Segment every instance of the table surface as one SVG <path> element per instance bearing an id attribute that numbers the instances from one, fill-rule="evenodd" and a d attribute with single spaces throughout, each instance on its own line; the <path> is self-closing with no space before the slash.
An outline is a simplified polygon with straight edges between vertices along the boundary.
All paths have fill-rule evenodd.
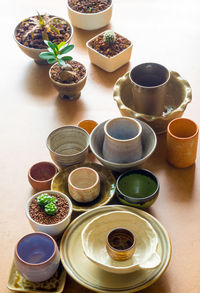
<path id="1" fill-rule="evenodd" d="M 1 165 L 0 180 L 1 184 L 0 229 L 0 249 L 1 253 L 0 292 L 5 293 L 11 292 L 6 288 L 16 242 L 24 235 L 33 232 L 25 216 L 25 206 L 28 199 L 34 192 L 28 182 L 27 177 L 27 172 L 30 166 L 36 162 L 50 160 L 50 156 L 46 147 L 46 138 L 52 130 L 63 125 L 75 124 L 84 119 L 93 119 L 99 122 L 121 115 L 112 96 L 113 86 L 118 78 L 138 64 L 149 61 L 161 63 L 170 69 L 174 70 L 190 82 L 193 92 L 193 99 L 185 111 L 184 116 L 193 119 L 199 126 L 200 122 L 200 88 L 199 84 L 200 68 L 200 34 L 199 11 L 200 5 L 198 0 L 185 1 L 171 0 L 114 0 L 114 8 L 111 23 L 108 27 L 132 40 L 133 44 L 133 50 L 130 63 L 113 73 L 107 73 L 90 63 L 85 44 L 87 40 L 103 30 L 89 32 L 75 29 L 72 41 L 75 45 L 73 52 L 74 59 L 84 63 L 88 70 L 88 80 L 79 100 L 72 102 L 61 99 L 52 85 L 48 76 L 48 66 L 41 66 L 37 65 L 19 49 L 13 39 L 13 32 L 15 27 L 22 19 L 35 14 L 37 10 L 41 13 L 47 12 L 68 19 L 65 0 L 54 1 L 50 0 L 17 0 L 12 2 L 6 1 L 1 1 L 1 62 L 2 66 L 1 75 L 1 91 L 0 124 L 1 146 L 0 159 Z M 200 234 L 199 230 L 200 212 L 200 184 L 199 151 L 196 164 L 191 167 L 182 170 L 171 167 L 166 160 L 166 134 L 158 136 L 157 147 L 153 155 L 143 166 L 156 174 L 159 178 L 161 187 L 158 200 L 148 211 L 162 223 L 169 233 L 172 244 L 172 257 L 169 267 L 161 278 L 154 284 L 142 292 L 154 293 L 185 292 L 200 293 L 199 277 L 200 273 Z M 90 292 L 68 277 L 64 292 Z"/>

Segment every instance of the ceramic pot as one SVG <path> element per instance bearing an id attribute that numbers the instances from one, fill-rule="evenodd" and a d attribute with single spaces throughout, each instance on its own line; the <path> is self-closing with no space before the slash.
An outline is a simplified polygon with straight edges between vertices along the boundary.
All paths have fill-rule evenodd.
<path id="1" fill-rule="evenodd" d="M 197 124 L 193 121 L 189 119 L 185 118 L 178 118 L 171 121 L 168 126 L 167 131 L 167 159 L 169 163 L 178 168 L 185 168 L 190 166 L 194 164 L 196 159 L 198 141 L 198 137 L 199 131 Z"/>
<path id="2" fill-rule="evenodd" d="M 38 162 L 31 167 L 28 172 L 28 178 L 29 182 L 33 188 L 37 191 L 47 190 L 50 189 L 52 179 L 56 174 L 58 171 L 57 167 L 52 163 L 50 162 Z"/>
<path id="3" fill-rule="evenodd" d="M 86 71 L 84 76 L 81 80 L 76 83 L 63 83 L 56 81 L 52 78 L 51 70 L 55 65 L 55 64 L 50 68 L 49 73 L 49 75 L 50 79 L 55 87 L 59 93 L 59 95 L 63 98 L 73 101 L 73 100 L 77 100 L 80 96 L 81 95 L 81 91 L 85 85 L 87 78 L 87 72 L 85 66 L 82 64 L 80 65 L 84 66 L 85 70 Z"/>
<path id="4" fill-rule="evenodd" d="M 113 4 L 111 2 L 111 5 L 106 9 L 97 13 L 82 13 L 71 9 L 67 0 L 67 4 L 68 14 L 72 25 L 78 28 L 85 30 L 95 30 L 103 27 L 109 24 L 110 20 L 112 16 L 112 8 Z"/>
<path id="5" fill-rule="evenodd" d="M 58 166 L 62 169 L 70 165 L 81 163 L 85 160 L 88 153 L 89 143 L 89 134 L 83 129 L 79 127 L 75 126 L 63 126 L 52 131 L 49 135 L 47 139 L 47 147 L 49 150 L 52 159 L 55 163 Z"/>
<path id="6" fill-rule="evenodd" d="M 80 202 L 89 202 L 95 200 L 98 196 L 100 192 L 100 179 L 98 174 L 94 169 L 86 167 L 81 167 L 72 171 L 68 177 L 68 190 L 71 196 L 75 201 Z"/>
<path id="7" fill-rule="evenodd" d="M 92 40 L 96 38 L 100 35 L 104 34 L 108 31 L 105 31 L 101 33 L 90 39 L 86 44 L 88 51 L 89 56 L 91 63 L 95 64 L 96 65 L 102 69 L 108 72 L 112 72 L 116 70 L 125 64 L 129 62 L 131 56 L 133 44 L 131 43 L 129 47 L 122 51 L 118 54 L 112 57 L 108 57 L 102 54 L 90 47 L 90 45 L 89 45 Z"/>
<path id="8" fill-rule="evenodd" d="M 158 116 L 162 115 L 164 110 L 166 94 L 167 90 L 167 84 L 170 78 L 170 74 L 167 68 L 162 65 L 155 63 L 143 63 L 133 68 L 130 72 L 130 78 L 132 85 L 132 93 L 134 98 L 135 110 L 139 113 L 141 113 Z"/>
<path id="9" fill-rule="evenodd" d="M 16 27 L 14 33 L 14 38 L 17 44 L 22 51 L 28 56 L 33 59 L 38 64 L 43 64 L 47 65 L 48 64 L 46 60 L 44 60 L 39 57 L 40 53 L 48 51 L 47 50 L 47 48 L 42 49 L 38 49 L 32 48 L 25 46 L 19 42 L 17 41 L 16 36 L 18 29 L 21 23 L 21 21 Z M 66 42 L 66 43 L 70 43 L 71 39 L 73 35 L 73 28 L 71 24 L 69 22 L 62 18 L 58 17 L 58 19 L 62 19 L 60 20 L 64 21 L 70 26 L 71 34 L 69 38 Z"/>
<path id="10" fill-rule="evenodd" d="M 15 249 L 14 260 L 15 265 L 18 272 L 26 279 L 32 282 L 39 282 L 46 281 L 54 275 L 58 268 L 60 261 L 60 257 L 58 248 L 56 243 L 54 239 L 50 236 L 44 233 L 30 233 L 32 234 L 25 235 L 17 244 Z"/>
<path id="11" fill-rule="evenodd" d="M 93 130 L 98 124 L 96 121 L 92 120 L 83 120 L 78 123 L 78 127 L 80 127 L 84 129 L 90 134 Z"/>
<path id="12" fill-rule="evenodd" d="M 105 135 L 104 139 L 102 152 L 104 159 L 112 162 L 119 163 L 129 163 L 140 159 L 142 155 L 142 144 L 141 139 L 142 127 L 140 123 L 136 120 L 132 118 L 122 117 L 118 117 L 120 118 L 115 118 L 110 120 L 105 124 L 104 129 Z"/>

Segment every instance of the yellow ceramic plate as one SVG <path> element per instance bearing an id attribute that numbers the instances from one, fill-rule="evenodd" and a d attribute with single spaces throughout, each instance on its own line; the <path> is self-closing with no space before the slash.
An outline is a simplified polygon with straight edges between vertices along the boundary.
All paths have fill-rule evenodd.
<path id="1" fill-rule="evenodd" d="M 67 168 L 62 171 L 58 172 L 53 179 L 51 185 L 51 190 L 59 191 L 65 194 L 71 199 L 73 207 L 73 210 L 79 212 L 84 212 L 103 205 L 107 204 L 113 197 L 115 193 L 116 185 L 116 181 L 111 171 L 103 166 L 98 164 L 92 163 L 86 163 L 82 164 L 79 164 L 67 167 Z M 92 168 L 96 171 L 97 171 L 100 177 L 101 184 L 100 191 L 100 195 L 93 201 L 89 203 L 79 203 L 73 200 L 70 195 L 68 191 L 67 181 L 69 174 L 75 169 L 80 167 L 88 167 Z"/>
<path id="2" fill-rule="evenodd" d="M 63 290 L 65 285 L 66 277 L 66 272 L 63 268 L 61 264 L 57 271 L 54 275 L 53 277 L 46 281 L 37 283 L 28 281 L 17 272 L 14 263 L 13 263 L 11 268 L 7 286 L 10 290 L 21 292 L 38 293 L 50 292 L 55 293 L 61 293 Z"/>
<path id="3" fill-rule="evenodd" d="M 71 277 L 81 285 L 97 292 L 122 292 L 120 293 L 135 292 L 141 290 L 149 286 L 159 279 L 166 269 L 169 263 L 171 255 L 171 246 L 169 237 L 163 226 L 152 216 L 144 211 L 127 206 L 115 205 L 110 206 L 105 206 L 94 209 L 81 215 L 70 224 L 63 235 L 60 246 L 60 252 L 62 264 Z M 154 269 L 149 270 L 145 269 L 122 275 L 108 272 L 99 268 L 99 266 L 90 261 L 85 255 L 82 248 L 81 233 L 82 231 L 88 223 L 98 216 L 103 215 L 113 211 L 128 211 L 140 216 L 151 224 L 157 235 L 158 241 L 157 253 L 159 254 L 161 260 L 159 265 Z"/>

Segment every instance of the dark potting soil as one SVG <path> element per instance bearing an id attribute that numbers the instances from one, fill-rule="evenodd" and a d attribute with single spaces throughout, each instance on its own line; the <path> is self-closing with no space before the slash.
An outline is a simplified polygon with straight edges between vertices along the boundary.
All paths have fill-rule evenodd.
<path id="1" fill-rule="evenodd" d="M 56 207 L 57 205 L 57 213 L 54 215 L 49 215 L 45 212 L 43 207 L 40 206 L 37 202 L 37 198 L 34 198 L 30 205 L 29 210 L 30 217 L 35 221 L 42 224 L 54 224 L 59 222 L 63 220 L 67 215 L 69 210 L 69 206 L 68 203 L 63 197 L 59 196 L 53 194 L 52 196 L 54 196 L 57 200 Z"/>
<path id="2" fill-rule="evenodd" d="M 70 8 L 76 11 L 83 13 L 97 13 L 106 9 L 111 5 L 112 1 L 110 0 L 81 0 L 83 1 L 77 0 L 68 0 L 68 4 Z"/>
<path id="3" fill-rule="evenodd" d="M 60 79 L 59 74 L 59 73 L 61 70 L 61 69 L 58 64 L 55 64 L 51 69 L 51 77 L 56 81 L 64 84 L 71 83 L 76 83 L 80 81 L 85 76 L 86 72 L 85 68 L 81 63 L 72 60 L 72 61 L 65 62 L 71 65 L 72 69 L 73 72 L 76 73 L 72 82 L 64 82 Z"/>
<path id="4" fill-rule="evenodd" d="M 116 39 L 114 43 L 112 44 L 108 44 L 104 41 L 104 37 L 103 34 L 100 35 L 91 41 L 89 42 L 89 46 L 98 52 L 108 57 L 111 57 L 116 55 L 127 48 L 131 45 L 131 42 L 126 38 L 116 33 L 115 32 L 116 38 Z"/>
<path id="5" fill-rule="evenodd" d="M 41 28 L 38 24 L 38 16 L 35 16 L 28 18 L 21 22 L 17 30 L 16 34 L 16 38 L 18 42 L 25 46 L 32 48 L 39 49 L 43 49 L 47 48 L 47 47 L 43 40 L 48 40 L 57 44 L 58 44 L 63 41 L 66 42 L 72 34 L 70 25 L 63 20 L 51 15 L 42 15 L 42 18 L 52 25 L 50 31 L 48 28 L 46 31 L 44 27 Z"/>

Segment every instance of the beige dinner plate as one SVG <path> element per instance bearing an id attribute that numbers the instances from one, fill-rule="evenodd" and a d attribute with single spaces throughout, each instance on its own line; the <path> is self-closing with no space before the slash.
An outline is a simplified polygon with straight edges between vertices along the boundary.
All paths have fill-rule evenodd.
<path id="1" fill-rule="evenodd" d="M 93 163 L 85 163 L 81 164 L 78 164 L 70 166 L 63 170 L 57 173 L 53 179 L 51 185 L 51 190 L 58 191 L 59 191 L 65 194 L 71 199 L 73 207 L 73 210 L 79 212 L 84 212 L 103 205 L 107 204 L 113 197 L 115 193 L 116 185 L 116 181 L 111 171 L 105 167 L 99 164 Z M 67 182 L 69 174 L 75 169 L 80 167 L 88 167 L 94 169 L 98 174 L 100 178 L 100 193 L 98 197 L 93 201 L 88 203 L 79 203 L 72 199 L 68 190 L 68 184 Z"/>
<path id="2" fill-rule="evenodd" d="M 7 285 L 8 289 L 15 291 L 21 292 L 36 293 L 46 293 L 44 292 L 61 293 L 63 290 L 65 285 L 66 277 L 66 272 L 61 264 L 56 272 L 49 280 L 41 282 L 31 282 L 27 280 L 22 276 L 18 273 L 13 262 L 10 272 Z"/>
<path id="3" fill-rule="evenodd" d="M 135 292 L 143 289 L 154 283 L 165 271 L 170 261 L 171 255 L 171 243 L 168 234 L 162 225 L 151 215 L 141 210 L 129 206 L 114 205 L 110 206 L 102 206 L 89 211 L 81 215 L 72 222 L 66 230 L 61 240 L 60 249 L 61 260 L 64 267 L 71 277 L 80 284 L 87 288 L 97 292 L 122 292 L 120 293 Z M 157 235 L 158 241 L 157 252 L 160 257 L 160 264 L 154 269 L 149 270 L 143 269 L 130 273 L 122 275 L 108 272 L 102 269 L 97 265 L 88 259 L 85 255 L 82 248 L 81 233 L 82 231 L 88 223 L 98 216 L 103 215 L 113 211 L 129 211 L 141 217 L 151 224 Z"/>

